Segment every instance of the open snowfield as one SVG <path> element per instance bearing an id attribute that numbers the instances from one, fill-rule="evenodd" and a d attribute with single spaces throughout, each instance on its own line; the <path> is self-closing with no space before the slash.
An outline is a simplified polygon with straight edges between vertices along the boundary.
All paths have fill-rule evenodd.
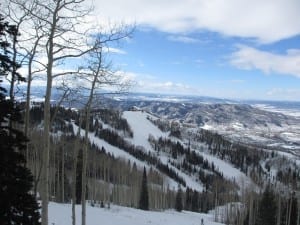
<path id="1" fill-rule="evenodd" d="M 86 216 L 87 220 L 87 225 L 150 225 L 201 225 L 201 220 L 203 217 L 204 225 L 221 225 L 221 223 L 212 222 L 213 216 L 209 214 L 196 213 L 184 211 L 180 212 L 180 213 L 173 210 L 169 210 L 160 212 L 154 211 L 146 211 L 130 208 L 112 205 L 110 209 L 87 206 L 87 212 Z M 54 225 L 72 225 L 71 214 L 71 204 L 61 204 L 50 202 L 49 207 L 49 224 Z M 81 206 L 78 205 L 76 208 L 76 218 L 77 224 L 81 224 Z"/>

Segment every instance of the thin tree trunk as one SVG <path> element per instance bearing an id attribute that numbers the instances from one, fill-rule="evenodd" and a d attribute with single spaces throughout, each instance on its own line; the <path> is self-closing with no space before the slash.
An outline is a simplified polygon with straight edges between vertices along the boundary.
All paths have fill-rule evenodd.
<path id="1" fill-rule="evenodd" d="M 75 209 L 76 201 L 76 192 L 77 174 L 77 170 L 78 156 L 80 140 L 81 125 L 82 121 L 81 112 L 79 115 L 79 124 L 76 137 L 74 146 L 73 161 L 73 170 L 72 179 L 73 183 L 72 188 L 72 225 L 76 225 L 76 213 Z"/>
<path id="2" fill-rule="evenodd" d="M 28 134 L 30 119 L 30 106 L 31 88 L 31 66 L 29 63 L 28 74 L 27 86 L 26 99 L 25 118 L 25 122 L 24 133 L 26 137 L 30 136 Z M 26 145 L 26 163 L 28 163 L 29 151 L 29 142 L 27 142 Z"/>
<path id="3" fill-rule="evenodd" d="M 85 111 L 85 118 L 86 122 L 85 127 L 85 134 L 84 143 L 82 165 L 83 165 L 82 168 L 82 225 L 86 225 L 86 195 L 87 177 L 87 161 L 88 147 L 89 139 L 88 141 L 89 124 L 90 118 L 89 120 L 90 111 L 90 107 L 86 107 L 88 108 Z"/>
<path id="4" fill-rule="evenodd" d="M 34 44 L 32 51 L 29 57 L 28 64 L 28 71 L 27 84 L 26 97 L 25 116 L 25 120 L 24 133 L 27 138 L 29 134 L 28 132 L 30 123 L 30 117 L 31 93 L 31 83 L 33 78 L 32 77 L 32 66 L 33 60 L 35 56 L 39 41 L 40 41 L 41 37 L 38 37 Z M 29 142 L 27 142 L 26 147 L 26 159 L 28 159 L 28 154 L 29 149 L 28 148 Z"/>
<path id="5" fill-rule="evenodd" d="M 17 36 L 15 35 L 13 35 L 13 44 L 12 49 L 13 47 L 13 53 L 12 60 L 14 63 L 12 67 L 11 78 L 10 86 L 10 90 L 9 95 L 10 95 L 10 99 L 13 103 L 14 99 L 14 88 L 16 87 L 14 87 L 16 79 L 17 65 L 17 52 L 16 48 L 17 40 Z M 19 31 L 19 27 L 17 27 L 18 32 Z"/>
<path id="6" fill-rule="evenodd" d="M 84 140 L 83 157 L 82 179 L 82 225 L 86 225 L 86 195 L 86 177 L 87 165 L 88 145 L 89 141 L 88 137 L 90 121 L 90 115 L 93 97 L 94 97 L 94 92 L 98 78 L 101 74 L 100 73 L 101 65 L 102 67 L 101 61 L 102 57 L 100 60 L 97 66 L 96 71 L 94 71 L 93 76 L 93 82 L 92 80 L 91 87 L 89 96 L 85 109 L 85 136 Z M 101 53 L 100 52 L 100 57 L 101 57 Z"/>
<path id="7" fill-rule="evenodd" d="M 51 71 L 47 72 L 50 73 L 50 78 L 48 75 L 47 82 L 47 87 L 45 99 L 44 114 L 44 145 L 43 162 L 42 177 L 41 181 L 42 187 L 41 189 L 42 191 L 41 195 L 42 199 L 42 225 L 48 225 L 48 213 L 49 191 L 49 169 L 50 161 L 49 163 L 50 147 L 50 125 L 49 127 L 50 119 L 50 102 L 51 90 L 52 82 Z"/>
<path id="8" fill-rule="evenodd" d="M 61 172 L 62 170 L 61 185 L 61 191 L 62 191 L 61 193 L 62 197 L 61 199 L 63 203 L 65 202 L 65 198 L 64 197 L 65 193 L 64 192 L 64 187 L 65 189 L 64 185 L 65 179 L 64 181 L 65 172 L 64 165 L 65 167 L 64 163 L 65 159 L 64 157 L 64 153 L 65 143 L 63 143 L 62 152 L 62 165 Z"/>
<path id="9" fill-rule="evenodd" d="M 60 5 L 60 1 L 58 1 L 54 11 L 52 15 L 52 23 L 48 40 L 47 58 L 47 72 L 46 70 L 47 80 L 44 108 L 44 142 L 43 167 L 43 171 L 42 175 L 43 179 L 42 186 L 42 225 L 48 225 L 48 214 L 49 192 L 49 176 L 50 164 L 49 160 L 50 150 L 50 135 L 51 113 L 50 111 L 51 107 L 51 96 L 53 76 L 54 52 L 54 38 L 57 27 L 57 17 Z"/>
<path id="10" fill-rule="evenodd" d="M 277 223 L 275 224 L 280 225 L 281 223 L 281 197 L 279 192 L 278 198 L 278 202 L 277 217 Z"/>
<path id="11" fill-rule="evenodd" d="M 85 225 L 86 223 L 86 187 L 86 170 L 87 152 L 87 131 L 87 124 L 85 127 L 85 134 L 84 145 L 82 155 L 82 193 L 81 197 L 82 211 L 82 225 Z M 87 123 L 87 112 L 85 109 L 85 113 L 86 125 Z"/>

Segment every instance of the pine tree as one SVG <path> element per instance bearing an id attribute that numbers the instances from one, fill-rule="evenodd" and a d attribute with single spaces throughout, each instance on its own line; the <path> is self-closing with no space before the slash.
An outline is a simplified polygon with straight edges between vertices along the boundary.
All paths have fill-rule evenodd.
<path id="1" fill-rule="evenodd" d="M 149 200 L 148 193 L 147 180 L 147 176 L 145 166 L 144 169 L 142 180 L 140 196 L 139 205 L 139 209 L 145 210 L 149 210 Z"/>
<path id="2" fill-rule="evenodd" d="M 179 187 L 176 195 L 175 206 L 176 211 L 181 212 L 183 209 L 183 202 L 182 202 L 183 200 L 182 195 L 182 191 L 180 187 L 179 185 Z"/>
<path id="3" fill-rule="evenodd" d="M 7 90 L 0 85 L 0 155 L 0 224 L 7 225 L 13 224 L 16 225 L 39 224 L 39 219 L 40 217 L 37 203 L 33 195 L 30 194 L 33 178 L 29 169 L 25 168 L 25 148 L 26 138 L 22 132 L 16 129 L 14 129 L 12 125 L 20 124 L 21 120 L 21 115 L 20 110 L 12 98 L 6 99 Z M 11 74 L 13 66 L 17 66 L 10 59 L 9 44 L 7 40 L 12 36 L 16 39 L 17 31 L 13 26 L 4 21 L 3 17 L 0 13 L 0 84 L 1 85 L 3 77 Z M 19 75 L 15 78 L 19 81 Z M 14 82 L 17 80 L 13 80 L 10 82 Z"/>
<path id="4" fill-rule="evenodd" d="M 291 199 L 292 203 L 291 201 L 291 210 L 290 214 L 291 212 L 290 219 L 290 225 L 297 225 L 298 223 L 297 224 L 298 214 L 298 204 L 297 199 L 294 194 Z"/>
<path id="5" fill-rule="evenodd" d="M 273 191 L 269 185 L 268 185 L 263 194 L 262 198 L 259 203 L 258 216 L 257 215 L 256 225 L 272 225 L 276 224 L 276 213 L 277 209 L 275 199 L 275 195 Z"/>

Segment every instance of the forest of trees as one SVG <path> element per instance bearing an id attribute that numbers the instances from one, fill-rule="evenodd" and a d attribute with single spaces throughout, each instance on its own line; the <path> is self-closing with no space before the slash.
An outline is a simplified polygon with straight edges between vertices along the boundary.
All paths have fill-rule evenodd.
<path id="1" fill-rule="evenodd" d="M 242 190 L 238 188 L 236 184 L 225 179 L 215 164 L 210 163 L 194 150 L 190 150 L 189 147 L 184 147 L 180 142 L 171 140 L 167 138 L 162 138 L 156 139 L 149 136 L 149 140 L 158 153 L 148 153 L 144 150 L 134 146 L 125 140 L 118 132 L 123 133 L 123 127 L 118 130 L 108 129 L 98 125 L 103 122 L 96 113 L 91 119 L 94 123 L 92 129 L 95 135 L 105 140 L 112 145 L 122 149 L 139 160 L 147 162 L 148 165 L 152 165 L 152 169 L 148 171 L 147 176 L 149 203 L 149 208 L 154 210 L 171 208 L 188 210 L 198 212 L 206 212 L 218 205 L 225 205 L 229 202 L 234 202 L 243 201 L 247 208 L 243 208 L 236 206 L 228 206 L 228 214 L 234 214 L 230 216 L 233 224 L 253 224 L 257 223 L 260 216 L 257 212 L 268 212 L 265 210 L 259 210 L 259 206 L 263 201 L 264 191 L 260 194 L 254 191 L 255 186 Z M 134 163 L 127 162 L 121 159 L 116 159 L 103 148 L 99 149 L 94 144 L 90 145 L 88 159 L 89 165 L 87 171 L 88 182 L 87 191 L 88 192 L 87 199 L 95 204 L 101 205 L 102 201 L 105 204 L 113 203 L 133 207 L 140 208 L 140 196 L 142 184 L 143 170 L 138 168 Z M 62 171 L 61 166 L 63 157 L 61 155 L 62 146 L 64 146 L 66 155 L 72 155 L 72 146 L 66 147 L 71 143 L 76 141 L 73 130 L 72 121 L 76 121 L 79 118 L 77 113 L 68 109 L 61 108 L 58 110 L 51 110 L 53 113 L 57 111 L 57 120 L 55 120 L 53 132 L 58 133 L 62 131 L 70 136 L 60 136 L 59 140 L 54 141 L 53 146 L 58 145 L 56 149 L 58 155 L 52 163 L 56 167 L 58 171 Z M 171 167 L 167 170 L 163 170 L 160 166 L 158 154 L 169 154 L 171 164 L 175 167 L 189 174 L 198 174 L 199 179 L 205 188 L 203 192 L 198 192 L 187 187 L 183 191 L 180 187 L 177 191 L 171 190 L 166 186 L 164 186 L 164 179 L 161 174 L 165 174 L 174 179 Z M 298 218 L 298 207 L 291 203 L 291 195 L 287 192 L 276 196 L 273 202 L 276 209 L 275 217 L 277 222 L 279 217 L 283 224 L 293 224 L 293 218 Z M 61 201 L 60 195 L 62 182 L 59 178 L 60 176 L 54 176 L 51 180 L 53 193 L 50 195 L 55 197 L 55 201 Z M 65 201 L 70 201 L 68 188 L 72 185 L 69 180 L 65 186 Z M 71 165 L 71 157 L 69 164 L 65 155 L 65 174 L 70 173 Z M 228 220 L 229 216 L 220 215 L 215 218 L 225 223 Z M 275 193 L 279 189 L 276 184 L 271 183 L 269 189 Z M 33 108 L 32 112 L 38 119 L 41 114 L 37 108 Z M 272 159 L 276 158 L 274 154 L 270 153 L 260 157 L 267 157 L 267 155 Z M 81 150 L 78 156 L 78 164 L 81 164 Z M 233 152 L 226 152 L 225 156 L 228 154 L 238 153 L 238 150 Z M 113 190 L 108 189 L 109 184 L 113 184 Z M 266 173 L 262 173 L 260 179 L 264 179 Z M 175 160 L 179 158 L 182 160 L 180 164 Z M 61 118 L 65 118 L 65 122 L 61 123 Z M 280 214 L 277 210 L 280 205 Z M 105 181 L 100 183 L 95 180 Z M 77 169 L 80 173 L 80 165 Z M 237 195 L 239 191 L 243 195 Z M 292 200 L 295 202 L 295 195 Z M 112 109 L 110 114 L 114 114 Z M 95 118 L 99 118 L 97 123 Z M 77 185 L 79 190 L 81 185 Z M 284 215 L 289 215 L 289 219 Z M 181 180 L 177 180 L 179 184 Z"/>
<path id="2" fill-rule="evenodd" d="M 0 17 L 0 140 L 1 147 L 0 169 L 0 224 L 37 224 L 48 225 L 48 205 L 50 201 L 72 204 L 72 224 L 76 225 L 75 204 L 82 204 L 81 224 L 86 225 L 86 202 L 94 206 L 108 207 L 111 203 L 148 210 L 160 210 L 173 208 L 178 211 L 187 210 L 203 213 L 215 208 L 215 219 L 228 224 L 269 225 L 300 225 L 299 190 L 300 173 L 297 165 L 284 161 L 274 152 L 229 141 L 220 135 L 201 129 L 196 133 L 185 134 L 177 121 L 168 122 L 148 118 L 162 130 L 170 132 L 170 138 L 159 138 L 149 137 L 149 142 L 153 147 L 155 154 L 125 140 L 133 137 L 134 133 L 120 112 L 99 107 L 99 89 L 104 86 L 114 87 L 119 92 L 126 91 L 131 84 L 123 81 L 110 62 L 105 60 L 109 46 L 131 36 L 134 27 L 122 24 L 113 26 L 104 31 L 99 27 L 87 27 L 86 20 L 92 10 L 85 5 L 83 0 L 57 0 L 53 1 L 35 0 L 4 0 L 0 6 L 4 9 Z M 207 148 L 209 153 L 233 165 L 252 179 L 252 186 L 238 187 L 237 181 L 226 179 L 216 165 L 207 161 L 199 153 L 199 143 Z M 144 162 L 147 167 L 142 167 L 135 162 L 116 157 L 106 149 L 91 143 L 88 136 L 93 131 L 95 136 L 123 150 L 138 161 Z M 45 79 L 44 102 L 34 105 L 31 100 L 31 83 L 38 76 Z M 178 171 L 191 175 L 204 187 L 202 192 L 191 189 Z M 28 82 L 24 102 L 16 101 L 17 85 L 22 82 Z M 62 93 L 54 104 L 51 100 L 55 82 Z M 288 165 L 277 170 L 275 175 L 270 176 L 271 167 L 277 163 Z M 65 104 L 72 101 L 79 106 L 77 110 L 70 110 Z M 179 185 L 177 190 L 168 185 L 167 179 L 171 179 Z M 180 140 L 187 135 L 190 143 L 186 145 L 176 140 Z M 163 163 L 160 159 L 160 153 L 168 157 L 168 163 Z M 217 206 L 226 206 L 226 216 Z M 80 63 L 67 63 L 80 58 Z M 26 74 L 19 74 L 22 65 Z M 4 80 L 8 80 L 8 85 L 4 86 Z M 40 210 L 37 201 L 41 202 Z M 62 65 L 70 65 L 62 69 Z"/>

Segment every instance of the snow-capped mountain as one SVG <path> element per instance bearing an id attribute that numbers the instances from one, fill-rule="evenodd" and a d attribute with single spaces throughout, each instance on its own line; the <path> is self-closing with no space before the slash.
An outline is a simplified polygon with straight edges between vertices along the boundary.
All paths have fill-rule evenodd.
<path id="1" fill-rule="evenodd" d="M 133 107 L 136 107 L 165 119 L 178 121 L 183 125 L 187 125 L 196 128 L 201 128 L 213 131 L 223 135 L 235 141 L 249 145 L 269 147 L 269 148 L 288 152 L 299 156 L 300 148 L 300 102 L 294 102 L 252 100 L 245 101 L 194 96 L 168 95 L 151 94 L 133 93 L 125 95 L 114 95 L 102 93 L 101 102 L 101 107 L 110 108 L 117 108 L 123 111 Z M 33 100 L 40 100 L 42 97 L 41 87 L 34 87 L 33 90 L 34 95 Z M 54 89 L 52 98 L 54 103 L 59 98 L 60 92 Z M 69 102 L 66 107 L 79 107 L 74 100 L 71 105 Z"/>

